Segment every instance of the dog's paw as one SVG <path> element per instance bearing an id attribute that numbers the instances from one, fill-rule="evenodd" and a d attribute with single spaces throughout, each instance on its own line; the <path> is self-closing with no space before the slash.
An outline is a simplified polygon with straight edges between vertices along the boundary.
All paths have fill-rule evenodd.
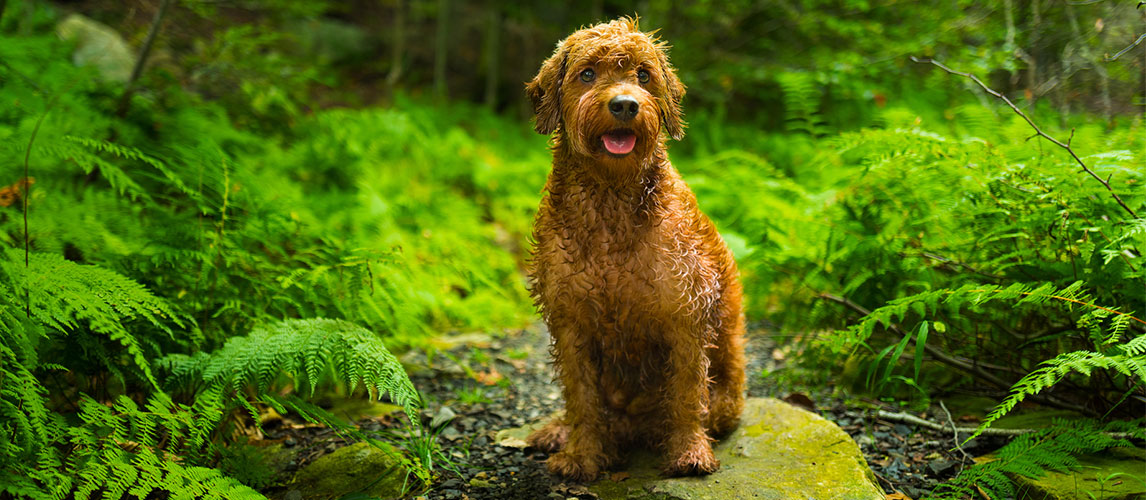
<path id="1" fill-rule="evenodd" d="M 573 454 L 566 451 L 562 451 L 549 457 L 547 461 L 547 466 L 550 473 L 568 478 L 573 480 L 585 482 L 594 480 L 598 475 L 602 468 L 602 464 L 587 455 L 579 454 Z"/>
<path id="2" fill-rule="evenodd" d="M 697 440 L 680 454 L 670 455 L 664 471 L 666 475 L 673 476 L 696 475 L 706 475 L 715 472 L 719 467 L 719 462 L 714 455 L 710 444 L 707 439 Z"/>
<path id="3" fill-rule="evenodd" d="M 556 418 L 547 423 L 544 427 L 532 433 L 526 439 L 528 446 L 549 453 L 553 453 L 563 448 L 568 439 L 569 427 Z"/>

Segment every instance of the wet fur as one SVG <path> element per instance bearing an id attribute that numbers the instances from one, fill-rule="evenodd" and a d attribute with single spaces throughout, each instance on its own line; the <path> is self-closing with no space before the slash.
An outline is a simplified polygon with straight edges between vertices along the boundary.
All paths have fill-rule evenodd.
<path id="1" fill-rule="evenodd" d="M 624 447 L 637 444 L 662 451 L 667 475 L 708 474 L 719 468 L 711 447 L 712 438 L 734 429 L 743 408 L 744 370 L 741 288 L 734 259 L 709 219 L 699 211 L 694 196 L 669 161 L 664 140 L 683 137 L 685 127 L 680 106 L 685 90 L 668 61 L 664 44 L 639 30 L 636 19 L 624 18 L 575 32 L 562 42 L 525 89 L 534 106 L 537 131 L 552 136 L 553 165 L 534 226 L 535 246 L 530 270 L 531 292 L 554 340 L 551 348 L 567 411 L 528 438 L 530 445 L 555 453 L 547 460 L 550 472 L 579 480 L 590 480 L 620 459 Z M 634 150 L 621 158 L 604 151 L 600 136 L 621 126 L 632 129 L 638 137 Z M 607 110 L 608 101 L 622 92 L 638 99 L 639 112 L 631 123 L 621 124 Z M 588 84 L 578 77 L 584 68 L 594 68 L 598 77 Z M 650 72 L 649 82 L 643 84 L 636 78 L 639 68 Z"/>

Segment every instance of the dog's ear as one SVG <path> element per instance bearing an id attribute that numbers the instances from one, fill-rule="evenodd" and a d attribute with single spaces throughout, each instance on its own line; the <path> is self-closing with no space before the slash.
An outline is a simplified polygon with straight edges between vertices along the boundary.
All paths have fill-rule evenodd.
<path id="1" fill-rule="evenodd" d="M 562 43 L 552 56 L 544 62 L 539 72 L 531 81 L 526 84 L 526 92 L 531 101 L 535 117 L 535 130 L 542 134 L 549 134 L 555 131 L 560 121 L 561 107 L 560 101 L 561 83 L 564 79 L 567 54 Z"/>
<path id="2" fill-rule="evenodd" d="M 676 75 L 675 71 L 670 64 L 662 46 L 659 52 L 658 57 L 667 94 L 658 99 L 662 119 L 668 135 L 675 140 L 681 140 L 684 136 L 684 129 L 687 124 L 683 119 L 682 100 L 685 93 L 685 87 Z"/>

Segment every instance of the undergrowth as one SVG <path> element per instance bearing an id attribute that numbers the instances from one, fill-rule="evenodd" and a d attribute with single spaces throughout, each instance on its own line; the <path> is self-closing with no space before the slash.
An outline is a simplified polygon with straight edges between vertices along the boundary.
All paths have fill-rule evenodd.
<path id="1" fill-rule="evenodd" d="M 189 77 L 167 62 L 148 69 L 124 115 L 115 113 L 122 86 L 71 60 L 72 47 L 52 33 L 58 14 L 45 4 L 12 0 L 0 22 L 0 447 L 0 498 L 117 498 L 166 491 L 176 498 L 259 498 L 267 473 L 256 471 L 243 441 L 267 408 L 330 427 L 351 440 L 366 436 L 308 399 L 324 392 L 390 400 L 402 406 L 409 421 L 406 462 L 423 485 L 443 459 L 432 430 L 419 431 L 417 392 L 388 348 L 421 347 L 434 332 L 515 328 L 535 320 L 522 275 L 532 220 L 550 161 L 544 138 L 531 132 L 528 121 L 464 103 L 434 104 L 397 92 L 386 108 L 345 109 L 304 102 L 315 84 L 334 81 L 325 62 L 297 61 L 275 51 L 284 42 L 249 29 L 227 29 L 208 43 L 194 44 L 184 62 L 200 69 Z M 1076 466 L 1074 455 L 1128 444 L 1112 431 L 1137 439 L 1146 379 L 1146 325 L 1141 293 L 1146 277 L 1146 219 L 1131 215 L 1110 196 L 1113 190 L 1138 214 L 1146 214 L 1145 124 L 1141 116 L 1100 120 L 1080 114 L 1060 118 L 1042 103 L 1022 103 L 1029 114 L 1070 145 L 1111 190 L 1083 172 L 1067 153 L 1031 133 L 1029 124 L 1006 109 L 955 96 L 921 112 L 912 99 L 863 111 L 872 122 L 840 129 L 822 75 L 788 71 L 775 78 L 784 108 L 779 132 L 725 123 L 720 110 L 691 109 L 689 134 L 671 156 L 740 262 L 750 319 L 773 323 L 825 380 L 842 374 L 844 386 L 863 386 L 880 397 L 924 405 L 954 388 L 1001 397 L 982 429 L 1029 400 L 1073 410 L 1090 420 L 1064 422 L 1014 440 L 993 461 L 968 469 L 937 494 L 956 499 L 979 487 L 997 498 L 1011 491 L 1006 474 L 1032 475 Z M 950 75 L 931 75 L 927 96 L 939 95 Z M 822 366 L 860 367 L 851 373 Z"/>

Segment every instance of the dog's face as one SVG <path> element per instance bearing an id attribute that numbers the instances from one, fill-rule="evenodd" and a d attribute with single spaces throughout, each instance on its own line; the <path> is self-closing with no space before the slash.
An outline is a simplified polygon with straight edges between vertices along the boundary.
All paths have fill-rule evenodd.
<path id="1" fill-rule="evenodd" d="M 636 19 L 624 18 L 578 31 L 559 43 L 556 52 L 543 64 L 539 74 L 525 86 L 536 115 L 535 130 L 547 135 L 559 129 L 564 131 L 564 138 L 575 153 L 614 167 L 642 163 L 657 151 L 663 130 L 677 141 L 683 137 L 684 127 L 680 105 L 685 90 L 668 61 L 665 44 L 639 30 Z"/>

